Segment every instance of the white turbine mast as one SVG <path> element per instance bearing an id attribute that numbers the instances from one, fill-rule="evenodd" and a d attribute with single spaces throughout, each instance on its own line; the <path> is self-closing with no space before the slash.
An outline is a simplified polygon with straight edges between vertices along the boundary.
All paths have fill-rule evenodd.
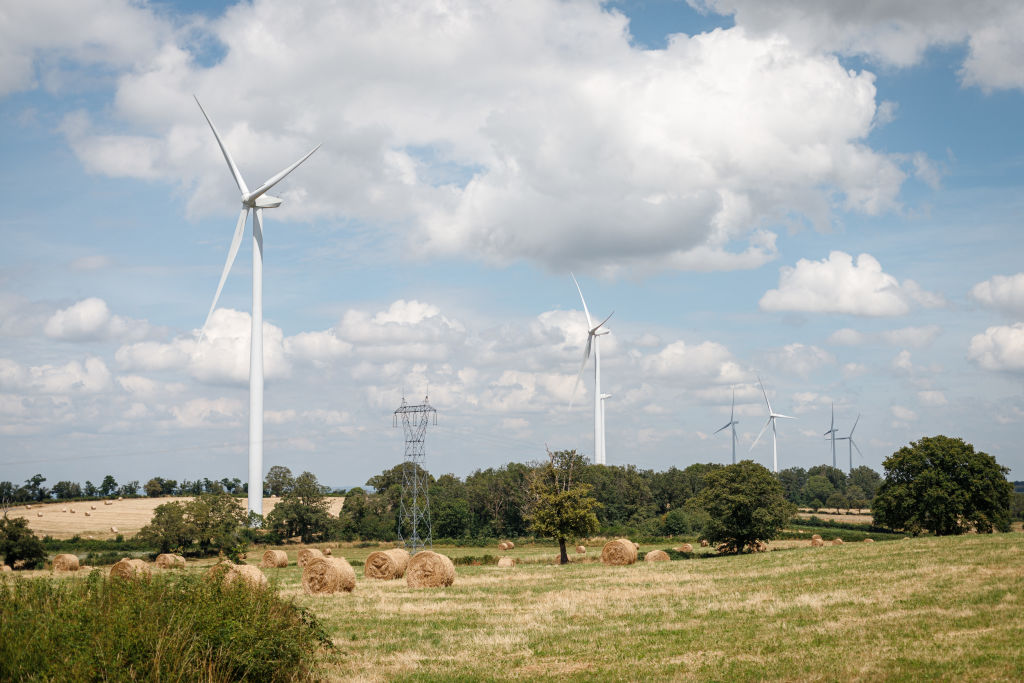
<path id="1" fill-rule="evenodd" d="M 739 422 L 734 419 L 735 397 L 735 388 L 732 389 L 732 406 L 730 414 L 730 421 L 726 424 L 714 432 L 716 434 L 726 429 L 731 427 L 732 459 L 732 464 L 736 464 L 736 446 L 738 438 L 736 432 L 736 426 Z"/>
<path id="2" fill-rule="evenodd" d="M 252 300 L 250 359 L 250 395 L 248 505 L 248 511 L 262 514 L 263 475 L 263 362 L 262 325 L 262 277 L 263 255 L 262 210 L 279 207 L 283 200 L 266 193 L 314 153 L 321 145 L 316 146 L 304 156 L 266 181 L 255 190 L 250 191 L 212 121 L 203 108 L 197 97 L 194 97 L 213 133 L 241 194 L 242 206 L 219 283 L 209 311 L 199 336 L 201 342 L 239 248 L 249 212 L 253 213 L 252 231 L 253 235 Z"/>
<path id="3" fill-rule="evenodd" d="M 835 434 L 839 431 L 835 428 L 834 417 L 834 401 L 832 407 L 830 429 L 824 433 L 824 437 L 831 439 L 832 459 L 832 467 L 837 469 L 836 452 L 835 444 L 836 440 Z"/>
<path id="4" fill-rule="evenodd" d="M 608 334 L 610 330 L 604 327 L 605 323 L 612 317 L 614 311 L 602 321 L 594 325 L 580 287 L 574 275 L 570 273 L 579 293 L 588 325 L 588 335 L 584 351 L 582 364 L 576 379 L 570 404 L 571 408 L 583 372 L 593 348 L 595 380 L 594 395 L 595 399 L 594 408 L 594 464 L 606 464 L 606 458 L 604 438 L 604 415 L 600 381 L 600 368 L 599 337 Z"/>
<path id="5" fill-rule="evenodd" d="M 772 431 L 773 453 L 773 472 L 778 473 L 777 444 L 777 438 L 776 421 L 778 418 L 789 419 L 797 419 L 791 416 L 775 413 L 772 408 L 762 381 L 758 378 L 758 383 L 762 390 L 768 409 L 769 416 L 765 424 L 752 444 L 750 450 L 752 451 L 769 425 L 771 425 Z"/>
<path id="6" fill-rule="evenodd" d="M 859 421 L 860 415 L 859 413 L 848 436 L 836 438 L 835 441 L 848 440 L 849 460 L 848 473 L 852 473 L 852 454 L 854 447 L 862 458 L 864 456 L 856 444 L 852 437 L 852 435 Z"/>

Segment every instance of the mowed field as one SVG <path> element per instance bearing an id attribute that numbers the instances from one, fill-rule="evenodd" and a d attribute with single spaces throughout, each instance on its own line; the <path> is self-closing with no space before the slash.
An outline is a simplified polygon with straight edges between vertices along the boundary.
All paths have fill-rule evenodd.
<path id="1" fill-rule="evenodd" d="M 32 530 L 41 537 L 48 535 L 54 538 L 63 539 L 79 536 L 100 539 L 114 538 L 118 533 L 130 538 L 151 520 L 155 508 L 162 504 L 175 501 L 188 502 L 190 497 L 160 497 L 156 498 L 136 498 L 111 501 L 112 505 L 104 505 L 103 501 L 67 502 L 52 502 L 44 504 L 31 504 L 31 510 L 22 505 L 14 506 L 9 511 L 9 518 L 22 517 L 27 519 Z M 337 516 L 343 505 L 344 497 L 328 497 L 330 514 Z M 263 498 L 264 515 L 269 514 L 279 499 L 275 498 Z M 247 503 L 246 498 L 238 498 L 238 504 L 244 508 Z M 116 533 L 111 531 L 111 527 L 116 528 Z"/>

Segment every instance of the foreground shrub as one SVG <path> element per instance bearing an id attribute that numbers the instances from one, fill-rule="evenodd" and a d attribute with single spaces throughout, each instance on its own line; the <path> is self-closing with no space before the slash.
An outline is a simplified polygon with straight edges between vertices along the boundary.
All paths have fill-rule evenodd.
<path id="1" fill-rule="evenodd" d="M 45 559 L 45 554 L 42 543 L 35 535 L 29 527 L 26 519 L 20 518 L 8 519 L 6 515 L 0 518 L 0 558 L 5 564 L 30 569 L 41 567 Z"/>
<path id="2" fill-rule="evenodd" d="M 273 681 L 315 678 L 315 659 L 322 648 L 330 648 L 329 637 L 310 614 L 278 596 L 274 590 L 254 588 L 241 582 L 226 585 L 194 575 L 162 575 L 141 582 L 105 578 L 96 570 L 85 580 L 19 579 L 0 583 L 0 680 L 201 680 L 224 681 L 247 680 Z"/>

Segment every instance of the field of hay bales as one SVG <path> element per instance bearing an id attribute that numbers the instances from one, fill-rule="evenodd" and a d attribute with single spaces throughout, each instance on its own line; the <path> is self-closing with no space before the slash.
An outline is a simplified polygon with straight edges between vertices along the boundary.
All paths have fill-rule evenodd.
<path id="1" fill-rule="evenodd" d="M 154 498 L 134 498 L 110 501 L 109 506 L 102 501 L 90 501 L 34 503 L 29 510 L 23 505 L 13 506 L 8 513 L 11 518 L 22 517 L 28 520 L 30 528 L 40 537 L 49 536 L 59 539 L 66 539 L 76 536 L 104 539 L 114 538 L 119 534 L 129 537 L 135 534 L 152 519 L 154 509 L 161 504 L 177 501 L 186 503 L 191 497 L 158 497 Z M 337 516 L 343 505 L 344 497 L 328 497 L 330 515 Z M 264 498 L 263 505 L 264 515 L 269 514 L 279 499 L 275 498 Z M 246 498 L 238 498 L 239 505 L 243 507 L 247 504 Z"/>

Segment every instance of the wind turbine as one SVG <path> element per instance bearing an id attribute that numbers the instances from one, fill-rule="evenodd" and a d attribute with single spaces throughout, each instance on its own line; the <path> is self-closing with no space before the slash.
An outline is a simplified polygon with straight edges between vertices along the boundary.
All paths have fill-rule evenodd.
<path id="1" fill-rule="evenodd" d="M 730 427 L 731 427 L 732 439 L 732 464 L 736 464 L 736 445 L 737 441 L 736 426 L 739 422 L 734 419 L 735 395 L 735 388 L 733 388 L 732 397 L 732 406 L 730 414 L 730 421 L 722 427 L 714 432 L 716 434 Z"/>
<path id="2" fill-rule="evenodd" d="M 604 459 L 606 454 L 605 413 L 605 404 L 606 400 L 612 397 L 612 394 L 606 393 L 601 393 L 601 447 L 602 459 Z"/>
<path id="3" fill-rule="evenodd" d="M 840 437 L 834 440 L 840 441 L 843 440 L 847 440 L 849 445 L 849 466 L 848 473 L 852 472 L 852 452 L 855 447 L 862 458 L 863 455 L 859 448 L 853 440 L 852 435 L 859 421 L 860 415 L 859 413 L 858 415 L 848 437 Z"/>
<path id="4" fill-rule="evenodd" d="M 262 515 L 263 449 L 263 366 L 262 321 L 262 277 L 263 255 L 262 210 L 279 207 L 283 201 L 266 193 L 314 153 L 321 145 L 316 146 L 304 156 L 266 181 L 255 190 L 250 191 L 212 121 L 203 108 L 197 97 L 194 97 L 213 133 L 241 194 L 241 209 L 226 260 L 214 298 L 198 339 L 203 337 L 239 248 L 249 212 L 253 211 L 252 315 L 251 320 L 250 369 L 249 381 L 250 389 L 248 496 L 248 510 Z"/>
<path id="5" fill-rule="evenodd" d="M 614 313 L 614 311 L 600 323 L 594 325 L 578 282 L 572 273 L 570 273 L 580 295 L 588 325 L 588 337 L 584 351 L 582 364 L 574 385 L 573 396 L 570 402 L 571 406 L 582 375 L 593 347 L 595 379 L 594 429 L 595 459 L 595 464 L 605 464 L 603 406 L 600 384 L 600 370 L 599 337 L 610 333 L 607 328 L 601 329 Z"/>
<path id="6" fill-rule="evenodd" d="M 830 426 L 830 430 L 826 431 L 824 434 L 825 437 L 831 437 L 832 457 L 832 467 L 836 468 L 837 464 L 836 459 L 836 454 L 835 443 L 836 439 L 835 435 L 838 431 L 834 425 L 834 401 L 832 404 L 832 414 Z"/>
<path id="7" fill-rule="evenodd" d="M 793 417 L 775 413 L 772 409 L 765 390 L 764 385 L 758 376 L 758 383 L 761 387 L 768 409 L 769 415 L 768 419 L 749 449 L 752 451 L 770 423 L 772 430 L 773 452 L 773 472 L 778 473 L 777 448 L 777 432 L 775 423 L 777 418 L 792 419 L 796 419 Z"/>

